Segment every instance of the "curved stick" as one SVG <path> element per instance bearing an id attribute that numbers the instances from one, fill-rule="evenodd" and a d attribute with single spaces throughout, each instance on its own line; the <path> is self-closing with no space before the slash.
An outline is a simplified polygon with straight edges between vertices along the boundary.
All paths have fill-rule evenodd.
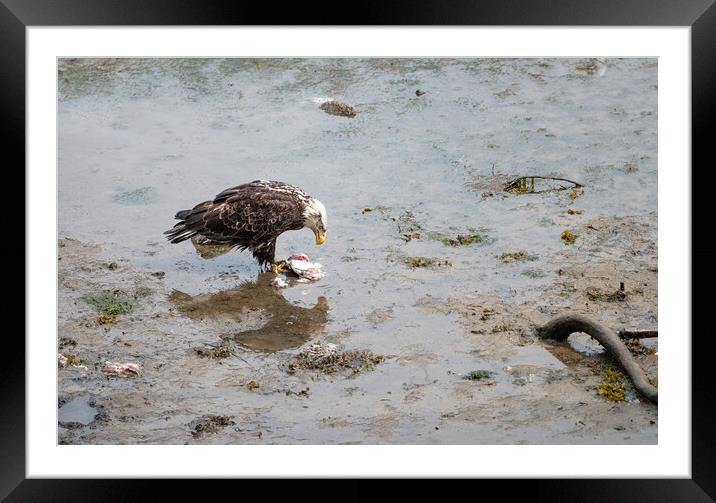
<path id="1" fill-rule="evenodd" d="M 573 184 L 574 188 L 580 188 L 584 185 L 575 181 L 563 178 L 546 176 L 532 175 L 530 176 L 524 176 L 514 179 L 509 182 L 504 186 L 504 190 L 509 190 L 518 186 L 519 182 L 523 180 L 534 179 L 542 179 L 547 180 L 562 181 L 567 182 Z M 565 190 L 568 187 L 564 187 Z"/>
<path id="2" fill-rule="evenodd" d="M 635 387 L 641 394 L 654 403 L 658 403 L 658 391 L 648 380 L 644 372 L 615 332 L 589 318 L 579 315 L 564 315 L 554 318 L 544 325 L 536 329 L 538 335 L 543 338 L 550 338 L 563 341 L 571 334 L 577 332 L 583 332 L 588 334 L 599 342 L 618 362 L 632 381 Z"/>

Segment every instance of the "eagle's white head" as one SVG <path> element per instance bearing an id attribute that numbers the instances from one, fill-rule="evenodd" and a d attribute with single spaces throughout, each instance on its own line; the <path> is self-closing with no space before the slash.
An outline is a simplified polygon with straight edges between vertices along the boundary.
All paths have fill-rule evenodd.
<path id="1" fill-rule="evenodd" d="M 304 226 L 310 229 L 314 232 L 316 245 L 324 244 L 326 238 L 327 220 L 326 210 L 323 204 L 319 201 L 310 197 L 305 204 L 303 215 L 304 217 Z"/>

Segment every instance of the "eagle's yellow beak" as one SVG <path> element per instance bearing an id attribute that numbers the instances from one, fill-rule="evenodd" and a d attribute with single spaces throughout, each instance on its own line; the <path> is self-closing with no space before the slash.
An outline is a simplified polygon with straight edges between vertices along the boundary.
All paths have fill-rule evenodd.
<path id="1" fill-rule="evenodd" d="M 315 243 L 318 245 L 322 245 L 325 241 L 326 237 L 324 232 L 319 231 L 314 231 L 315 237 Z"/>

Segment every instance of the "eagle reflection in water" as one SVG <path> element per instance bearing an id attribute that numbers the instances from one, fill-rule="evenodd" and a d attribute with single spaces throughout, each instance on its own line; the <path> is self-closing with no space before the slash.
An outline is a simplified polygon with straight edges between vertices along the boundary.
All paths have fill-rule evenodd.
<path id="1" fill-rule="evenodd" d="M 271 287 L 270 282 L 274 275 L 269 272 L 259 273 L 255 281 L 246 281 L 236 288 L 209 294 L 202 294 L 194 296 L 175 290 L 169 295 L 169 300 L 175 304 L 179 311 L 191 319 L 202 321 L 211 330 L 224 339 L 232 339 L 238 344 L 250 349 L 264 351 L 275 351 L 299 347 L 313 336 L 322 332 L 327 322 L 329 308 L 325 297 L 320 296 L 312 308 L 301 307 L 293 304 L 284 297 L 282 291 Z"/>

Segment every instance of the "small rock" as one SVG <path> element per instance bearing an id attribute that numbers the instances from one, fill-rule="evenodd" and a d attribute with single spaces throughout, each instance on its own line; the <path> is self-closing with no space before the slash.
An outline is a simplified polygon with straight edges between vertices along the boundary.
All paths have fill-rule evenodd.
<path id="1" fill-rule="evenodd" d="M 322 103 L 319 108 L 328 114 L 333 115 L 347 117 L 351 118 L 356 116 L 357 112 L 353 107 L 344 103 L 333 100 Z"/>

